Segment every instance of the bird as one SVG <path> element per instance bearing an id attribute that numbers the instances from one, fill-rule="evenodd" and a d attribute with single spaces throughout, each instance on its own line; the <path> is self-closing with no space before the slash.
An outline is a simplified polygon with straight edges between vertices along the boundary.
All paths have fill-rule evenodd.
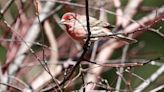
<path id="1" fill-rule="evenodd" d="M 85 42 L 87 38 L 88 33 L 87 28 L 87 24 L 86 15 L 81 15 L 77 13 L 72 12 L 69 12 L 65 13 L 62 17 L 60 21 L 60 25 L 61 24 L 65 25 L 66 29 L 66 31 L 72 39 L 78 42 L 82 45 L 84 45 Z M 91 37 L 91 41 L 93 41 L 93 42 L 105 36 L 106 37 L 108 36 L 109 38 L 113 38 L 124 41 L 129 43 L 133 42 L 137 42 L 136 41 L 135 39 L 124 36 L 125 35 L 115 33 L 110 30 L 113 26 L 111 25 L 107 22 L 105 22 L 101 20 L 99 20 L 93 17 L 89 16 L 89 20 L 91 36 L 89 37 Z"/>

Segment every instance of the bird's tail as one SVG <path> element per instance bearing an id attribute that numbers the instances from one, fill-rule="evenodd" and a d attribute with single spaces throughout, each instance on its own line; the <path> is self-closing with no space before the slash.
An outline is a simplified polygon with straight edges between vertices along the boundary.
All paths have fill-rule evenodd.
<path id="1" fill-rule="evenodd" d="M 106 30 L 101 30 L 94 28 L 95 29 L 91 31 L 91 37 L 90 35 L 92 41 L 93 40 L 97 40 L 98 38 L 107 37 L 112 38 L 123 41 L 130 43 L 136 43 L 137 41 L 138 40 L 122 35 L 124 34 L 118 33 L 114 33 L 109 31 L 105 29 Z"/>
<path id="2" fill-rule="evenodd" d="M 120 34 L 118 35 L 113 36 L 113 38 L 123 41 L 130 43 L 136 43 L 137 41 L 137 40 L 123 35 Z"/>

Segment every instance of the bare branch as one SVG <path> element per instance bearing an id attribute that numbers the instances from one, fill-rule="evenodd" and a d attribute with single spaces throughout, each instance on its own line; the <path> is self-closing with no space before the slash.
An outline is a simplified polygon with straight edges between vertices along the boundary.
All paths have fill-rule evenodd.
<path id="1" fill-rule="evenodd" d="M 119 17 L 122 16 L 123 16 L 123 12 L 121 8 L 121 5 L 120 0 L 113 0 L 114 6 L 115 4 L 116 12 L 116 25 L 119 26 L 121 25 L 123 21 L 123 17 Z M 118 17 L 118 15 L 119 15 L 119 16 Z"/>
<path id="2" fill-rule="evenodd" d="M 161 66 L 161 67 L 148 78 L 142 83 L 137 87 L 135 88 L 134 92 L 139 92 L 143 91 L 146 87 L 148 87 L 150 83 L 154 81 L 162 74 L 163 74 L 164 70 L 164 65 Z"/>
<path id="3" fill-rule="evenodd" d="M 157 92 L 162 90 L 163 88 L 164 90 L 164 85 L 160 85 L 162 86 L 159 86 L 156 88 L 150 91 L 151 92 Z"/>

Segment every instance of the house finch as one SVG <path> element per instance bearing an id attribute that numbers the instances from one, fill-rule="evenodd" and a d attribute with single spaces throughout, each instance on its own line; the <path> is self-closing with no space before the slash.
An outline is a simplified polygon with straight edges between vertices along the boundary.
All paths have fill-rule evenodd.
<path id="1" fill-rule="evenodd" d="M 76 13 L 68 12 L 63 15 L 61 20 L 60 23 L 65 25 L 66 27 L 66 31 L 71 37 L 72 38 L 77 41 L 81 43 L 83 45 L 87 36 L 88 31 L 87 30 L 86 16 L 84 15 L 80 15 Z M 91 41 L 94 41 L 101 37 L 105 36 L 109 36 L 109 37 L 121 40 L 128 42 L 131 42 L 136 41 L 136 40 L 125 36 L 121 34 L 115 35 L 111 32 L 109 28 L 112 26 L 109 23 L 101 21 L 102 20 L 98 20 L 92 17 L 89 17 L 90 28 L 91 36 Z"/>

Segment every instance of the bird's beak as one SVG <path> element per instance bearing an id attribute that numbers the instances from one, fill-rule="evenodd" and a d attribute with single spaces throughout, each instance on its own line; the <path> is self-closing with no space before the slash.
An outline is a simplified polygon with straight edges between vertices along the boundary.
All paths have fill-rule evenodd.
<path id="1" fill-rule="evenodd" d="M 65 22 L 65 20 L 64 19 L 60 19 L 62 20 L 58 23 L 60 24 L 64 24 Z"/>

